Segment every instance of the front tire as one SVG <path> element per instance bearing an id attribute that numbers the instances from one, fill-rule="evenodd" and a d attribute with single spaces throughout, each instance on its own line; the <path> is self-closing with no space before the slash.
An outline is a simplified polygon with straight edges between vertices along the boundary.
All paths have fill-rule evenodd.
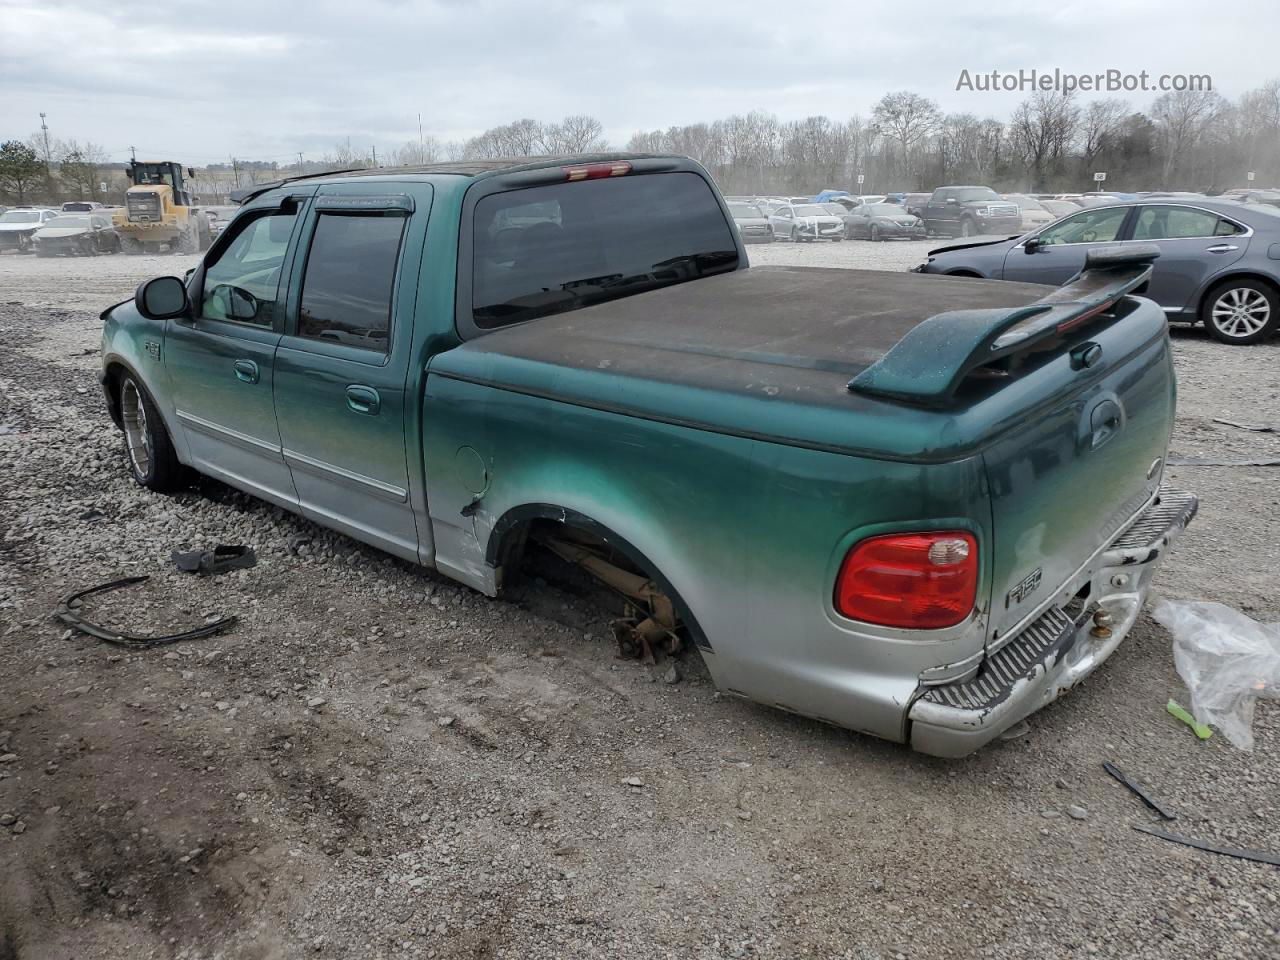
<path id="1" fill-rule="evenodd" d="M 1256 344 L 1270 338 L 1280 323 L 1280 298 L 1272 287 L 1260 281 L 1247 279 L 1224 282 L 1209 293 L 1201 309 L 1201 318 L 1211 336 L 1220 342 L 1236 345 Z"/>
<path id="2" fill-rule="evenodd" d="M 963 219 L 960 225 L 960 237 L 965 238 L 970 238 L 977 235 L 977 231 L 974 224 L 971 220 Z"/>
<path id="3" fill-rule="evenodd" d="M 869 229 L 869 239 L 873 242 L 880 242 L 882 239 L 878 226 L 874 224 L 872 224 Z"/>
<path id="4" fill-rule="evenodd" d="M 178 460 L 169 434 L 153 401 L 146 389 L 129 373 L 120 378 L 119 401 L 124 438 L 125 459 L 134 480 L 141 486 L 157 492 L 171 492 L 183 488 L 186 480 L 185 469 Z"/>

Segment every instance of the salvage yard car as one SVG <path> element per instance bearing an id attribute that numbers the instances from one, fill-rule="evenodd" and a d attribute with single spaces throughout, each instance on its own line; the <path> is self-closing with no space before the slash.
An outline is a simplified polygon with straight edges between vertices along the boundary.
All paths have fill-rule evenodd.
<path id="1" fill-rule="evenodd" d="M 98 254 L 119 252 L 122 245 L 109 216 L 96 213 L 61 213 L 45 223 L 32 237 L 33 248 L 37 256 L 46 257 L 60 255 L 93 256 Z"/>
<path id="2" fill-rule="evenodd" d="M 741 201 L 728 201 L 728 207 L 733 220 L 745 243 L 762 242 L 772 242 L 774 238 L 773 230 L 767 215 L 753 203 Z"/>
<path id="3" fill-rule="evenodd" d="M 818 240 L 841 241 L 844 236 L 844 223 L 842 217 L 830 212 L 824 205 L 805 203 L 779 206 L 768 215 L 775 238 L 785 238 L 794 242 L 812 242 Z"/>
<path id="4" fill-rule="evenodd" d="M 844 219 L 846 239 L 867 239 L 873 241 L 893 239 L 925 239 L 926 233 L 923 222 L 900 205 L 892 203 L 872 203 L 859 206 L 850 211 Z"/>
<path id="5" fill-rule="evenodd" d="M 1154 244 L 1162 251 L 1145 294 L 1160 305 L 1171 321 L 1203 323 L 1211 336 L 1224 343 L 1247 345 L 1265 341 L 1280 327 L 1280 208 L 1204 198 L 1182 201 L 1155 199 L 1088 207 L 1041 230 L 1005 240 L 971 243 L 931 250 L 921 272 L 1055 284 L 1063 283 L 1083 268 L 1089 251 L 1137 242 Z"/>
<path id="6" fill-rule="evenodd" d="M 633 650 L 693 642 L 722 690 L 947 757 L 968 754 L 1079 682 L 1109 656 L 1135 623 L 1155 569 L 1196 508 L 1195 497 L 1161 487 L 1175 394 L 1168 332 L 1160 309 L 1130 293 L 1147 278 L 1155 251 L 1143 244 L 1092 259 L 1065 288 L 891 273 L 781 267 L 748 269 L 747 251 L 705 169 L 681 156 L 613 155 L 467 162 L 303 177 L 259 188 L 188 279 L 157 277 L 103 315 L 102 385 L 134 479 L 154 492 L 180 489 L 193 469 L 496 597 L 517 573 L 524 547 L 535 542 L 624 592 L 635 615 L 613 623 L 619 642 Z"/>
<path id="7" fill-rule="evenodd" d="M 9 249 L 22 253 L 30 252 L 32 248 L 32 239 L 36 231 L 43 225 L 58 215 L 58 211 L 47 208 L 20 207 L 0 213 L 0 252 Z"/>
<path id="8" fill-rule="evenodd" d="M 926 205 L 922 218 L 929 232 L 945 236 L 968 237 L 984 234 L 997 234 L 1010 235 L 1020 232 L 1022 220 L 1017 204 L 1004 200 L 991 188 L 983 186 L 949 186 L 936 188 Z"/>

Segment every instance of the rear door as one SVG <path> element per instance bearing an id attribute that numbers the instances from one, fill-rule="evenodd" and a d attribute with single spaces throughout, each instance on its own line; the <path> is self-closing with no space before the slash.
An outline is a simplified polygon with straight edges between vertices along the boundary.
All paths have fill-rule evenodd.
<path id="1" fill-rule="evenodd" d="M 1169 312 L 1178 312 L 1191 305 L 1192 298 L 1201 288 L 1206 278 L 1245 255 L 1249 241 L 1249 233 L 1246 228 L 1211 211 L 1173 204 L 1151 204 L 1139 207 L 1133 230 L 1133 240 L 1156 242 L 1161 252 L 1146 294 Z"/>
<path id="2" fill-rule="evenodd" d="M 943 188 L 934 191 L 926 205 L 924 218 L 928 229 L 934 232 L 951 235 L 957 232 L 958 204 L 953 204 L 949 210 L 946 200 L 952 197 L 953 191 Z"/>
<path id="3" fill-rule="evenodd" d="M 407 409 L 417 401 L 409 391 L 416 381 L 409 371 L 425 233 L 432 199 L 431 185 L 419 182 L 358 181 L 321 186 L 302 229 L 284 333 L 276 354 L 275 402 L 284 459 L 289 466 L 303 515 L 409 560 L 417 560 L 419 539 L 410 498 L 406 448 Z"/>
<path id="4" fill-rule="evenodd" d="M 1063 284 L 1083 268 L 1088 251 L 1127 238 L 1128 225 L 1134 209 L 1126 206 L 1088 209 L 1051 225 L 1034 236 L 1038 242 L 1028 250 L 1027 241 L 1014 245 L 1006 255 L 1002 279 L 1056 285 Z"/>

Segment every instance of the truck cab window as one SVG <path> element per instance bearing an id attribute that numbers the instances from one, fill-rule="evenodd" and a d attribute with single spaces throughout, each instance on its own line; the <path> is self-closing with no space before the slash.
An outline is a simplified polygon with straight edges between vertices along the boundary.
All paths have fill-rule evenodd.
<path id="1" fill-rule="evenodd" d="M 483 196 L 476 204 L 473 225 L 472 319 L 479 328 L 490 328 L 557 313 L 736 268 L 739 258 L 732 228 L 709 184 L 695 173 L 636 175 L 526 188 Z"/>
<path id="2" fill-rule="evenodd" d="M 206 268 L 202 294 L 201 315 L 206 319 L 248 323 L 269 327 L 274 323 L 276 301 L 282 266 L 297 215 L 291 212 L 268 214 L 249 220 Z"/>
<path id="3" fill-rule="evenodd" d="M 398 212 L 372 214 L 322 213 L 318 217 L 306 263 L 297 333 L 301 336 L 386 352 L 389 340 L 391 307 L 396 268 L 406 217 Z"/>

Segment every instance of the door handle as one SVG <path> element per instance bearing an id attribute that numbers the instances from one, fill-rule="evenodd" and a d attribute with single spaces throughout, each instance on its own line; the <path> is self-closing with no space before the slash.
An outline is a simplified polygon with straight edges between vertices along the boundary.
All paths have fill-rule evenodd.
<path id="1" fill-rule="evenodd" d="M 1237 245 L 1225 244 L 1220 244 L 1206 248 L 1206 252 L 1220 254 L 1238 250 L 1239 249 Z"/>
<path id="2" fill-rule="evenodd" d="M 368 386 L 356 384 L 348 386 L 346 390 L 347 407 L 354 412 L 366 415 L 377 415 L 380 410 L 380 396 L 376 390 Z"/>
<path id="3" fill-rule="evenodd" d="M 235 361 L 233 365 L 236 377 L 243 382 L 254 384 L 258 383 L 260 378 L 260 373 L 258 365 L 254 361 L 243 359 Z"/>

